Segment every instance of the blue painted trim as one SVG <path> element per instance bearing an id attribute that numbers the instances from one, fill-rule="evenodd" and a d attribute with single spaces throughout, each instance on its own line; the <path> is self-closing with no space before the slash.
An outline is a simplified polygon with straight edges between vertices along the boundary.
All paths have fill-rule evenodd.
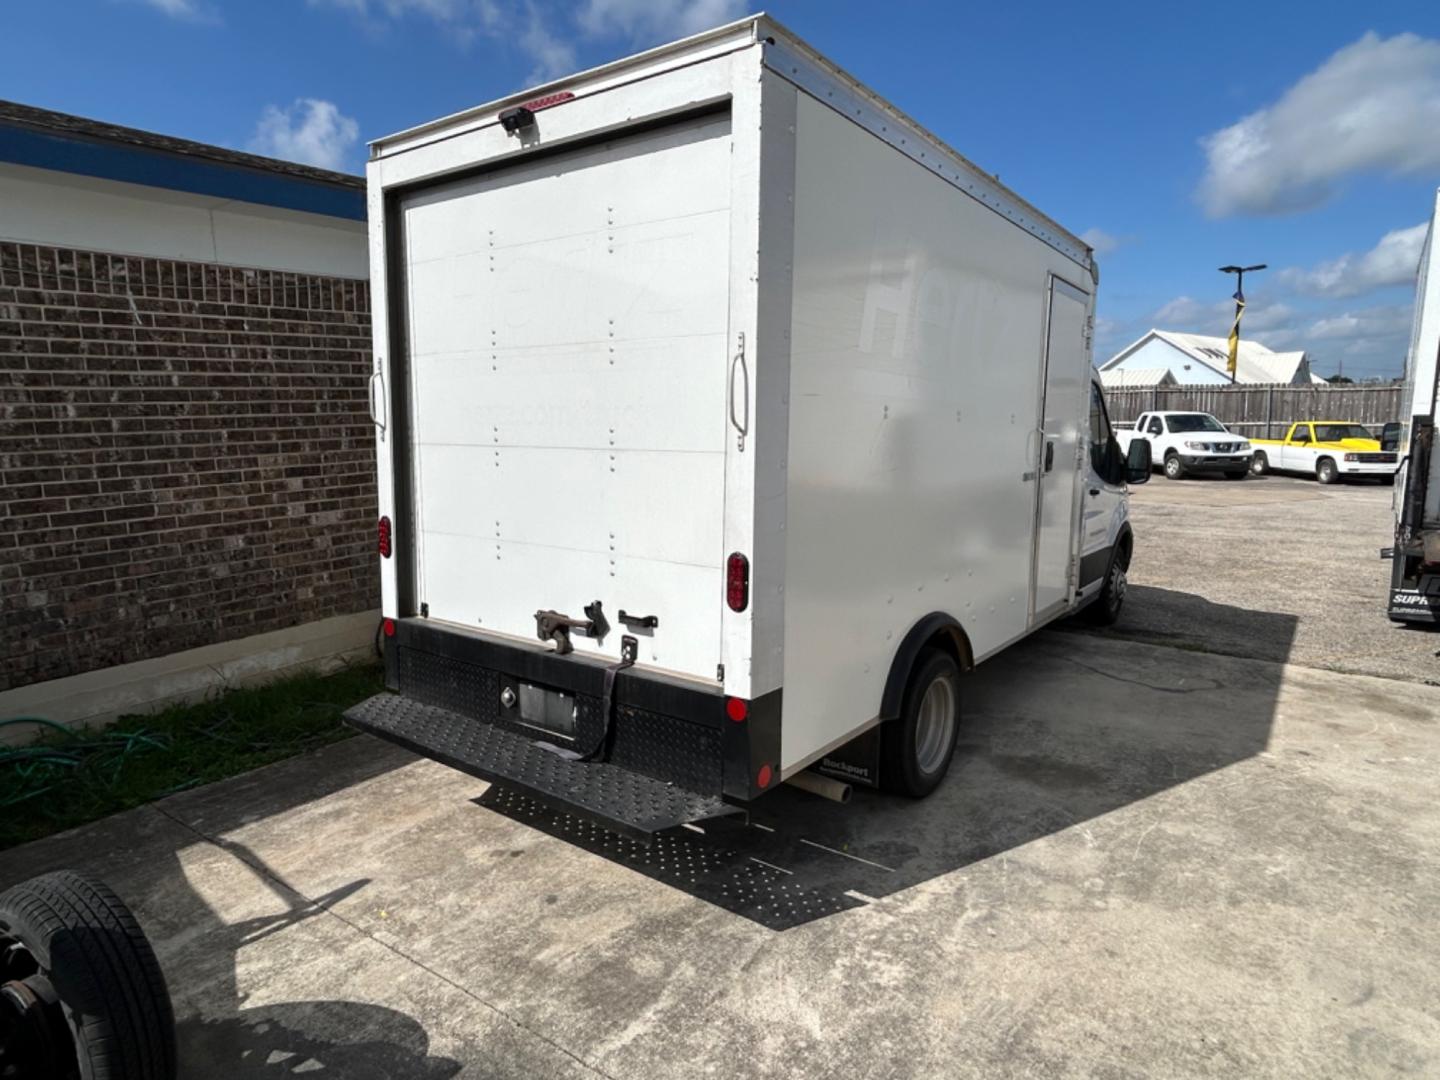
<path id="1" fill-rule="evenodd" d="M 217 197 L 359 221 L 367 220 L 364 190 L 351 190 L 296 176 L 274 173 L 134 146 L 89 140 L 0 123 L 0 161 L 123 182 Z"/>

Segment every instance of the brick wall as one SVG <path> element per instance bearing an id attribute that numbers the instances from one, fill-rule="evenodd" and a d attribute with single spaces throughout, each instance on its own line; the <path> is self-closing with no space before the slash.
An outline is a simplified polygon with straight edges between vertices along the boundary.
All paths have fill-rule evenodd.
<path id="1" fill-rule="evenodd" d="M 378 606 L 372 431 L 366 412 L 370 367 L 368 285 L 352 280 L 0 243 L 0 690 Z"/>

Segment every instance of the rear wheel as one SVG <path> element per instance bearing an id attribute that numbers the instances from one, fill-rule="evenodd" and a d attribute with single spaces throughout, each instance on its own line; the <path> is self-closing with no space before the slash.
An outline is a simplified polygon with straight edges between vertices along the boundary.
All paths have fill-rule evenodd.
<path id="1" fill-rule="evenodd" d="M 959 666 L 951 655 L 938 649 L 926 649 L 918 658 L 905 693 L 900 717 L 886 723 L 882 732 L 882 775 L 885 787 L 894 792 L 918 798 L 927 795 L 937 787 L 948 770 L 957 738 L 960 719 Z"/>
<path id="2" fill-rule="evenodd" d="M 58 871 L 22 882 L 0 895 L 0 1006 L 22 1016 L 26 1037 L 19 1046 L 0 1047 L 0 1075 L 10 1076 L 8 1055 L 17 1050 L 32 1057 L 18 1063 L 14 1076 L 65 1080 L 172 1080 L 177 1073 L 173 1010 L 158 962 L 132 913 L 106 885 L 70 871 Z"/>
<path id="3" fill-rule="evenodd" d="M 1163 466 L 1164 472 L 1167 478 L 1173 480 L 1181 480 L 1185 475 L 1185 469 L 1178 455 L 1171 453 L 1165 456 Z"/>
<path id="4" fill-rule="evenodd" d="M 1251 474 L 1258 477 L 1267 475 L 1270 471 L 1270 468 L 1267 455 L 1262 451 L 1257 451 L 1252 458 L 1250 465 L 1250 470 Z"/>
<path id="5" fill-rule="evenodd" d="M 1316 475 L 1318 482 L 1324 485 L 1336 483 L 1339 474 L 1334 461 L 1328 458 L 1322 458 L 1317 462 Z"/>

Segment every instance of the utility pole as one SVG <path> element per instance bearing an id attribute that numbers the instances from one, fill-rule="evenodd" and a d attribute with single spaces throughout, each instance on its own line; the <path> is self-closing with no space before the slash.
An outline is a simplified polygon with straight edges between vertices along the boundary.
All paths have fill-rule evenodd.
<path id="1" fill-rule="evenodd" d="M 1237 285 L 1233 298 L 1236 302 L 1235 318 L 1229 336 L 1229 351 L 1227 368 L 1233 385 L 1236 380 L 1236 375 L 1241 318 L 1245 305 L 1243 290 L 1243 277 L 1246 272 L 1256 272 L 1267 268 L 1267 264 L 1257 264 L 1243 267 L 1232 265 L 1219 268 L 1220 272 L 1237 274 Z"/>

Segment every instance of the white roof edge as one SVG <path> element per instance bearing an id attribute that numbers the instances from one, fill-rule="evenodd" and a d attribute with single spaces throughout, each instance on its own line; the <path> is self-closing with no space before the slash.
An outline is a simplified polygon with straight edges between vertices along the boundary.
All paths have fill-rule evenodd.
<path id="1" fill-rule="evenodd" d="M 863 96 L 872 107 L 888 114 L 894 122 L 913 130 L 916 135 L 950 158 L 984 185 L 998 189 L 1025 213 L 1033 216 L 1084 252 L 1092 273 L 1096 273 L 1093 248 L 1088 244 L 992 175 L 987 173 L 950 145 L 912 117 L 815 49 L 777 20 L 763 13 L 754 17 L 757 26 L 761 22 L 786 39 L 787 44 L 801 54 L 805 60 L 819 68 L 830 78 L 840 82 L 848 91 Z"/>
<path id="2" fill-rule="evenodd" d="M 369 141 L 372 157 L 379 156 L 378 152 L 385 144 L 406 139 L 492 113 L 504 108 L 556 92 L 568 86 L 635 66 L 641 66 L 662 56 L 688 51 L 696 46 L 722 39 L 748 27 L 752 32 L 743 44 L 750 44 L 759 37 L 755 29 L 761 21 L 773 22 L 762 11 L 690 36 L 534 86 L 526 87 L 506 96 L 473 106 Z"/>
<path id="3" fill-rule="evenodd" d="M 385 156 L 387 147 L 430 134 L 488 119 L 502 109 L 622 73 L 627 69 L 641 69 L 665 57 L 678 57 L 734 38 L 733 49 L 748 47 L 765 38 L 782 37 L 787 46 L 828 77 L 890 117 L 894 123 L 911 129 L 915 135 L 973 177 L 974 182 L 999 191 L 1006 199 L 1084 255 L 1083 263 L 1095 274 L 1094 249 L 1069 230 L 969 160 L 929 130 L 813 48 L 763 11 L 693 35 L 535 86 L 369 141 L 371 159 Z"/>

